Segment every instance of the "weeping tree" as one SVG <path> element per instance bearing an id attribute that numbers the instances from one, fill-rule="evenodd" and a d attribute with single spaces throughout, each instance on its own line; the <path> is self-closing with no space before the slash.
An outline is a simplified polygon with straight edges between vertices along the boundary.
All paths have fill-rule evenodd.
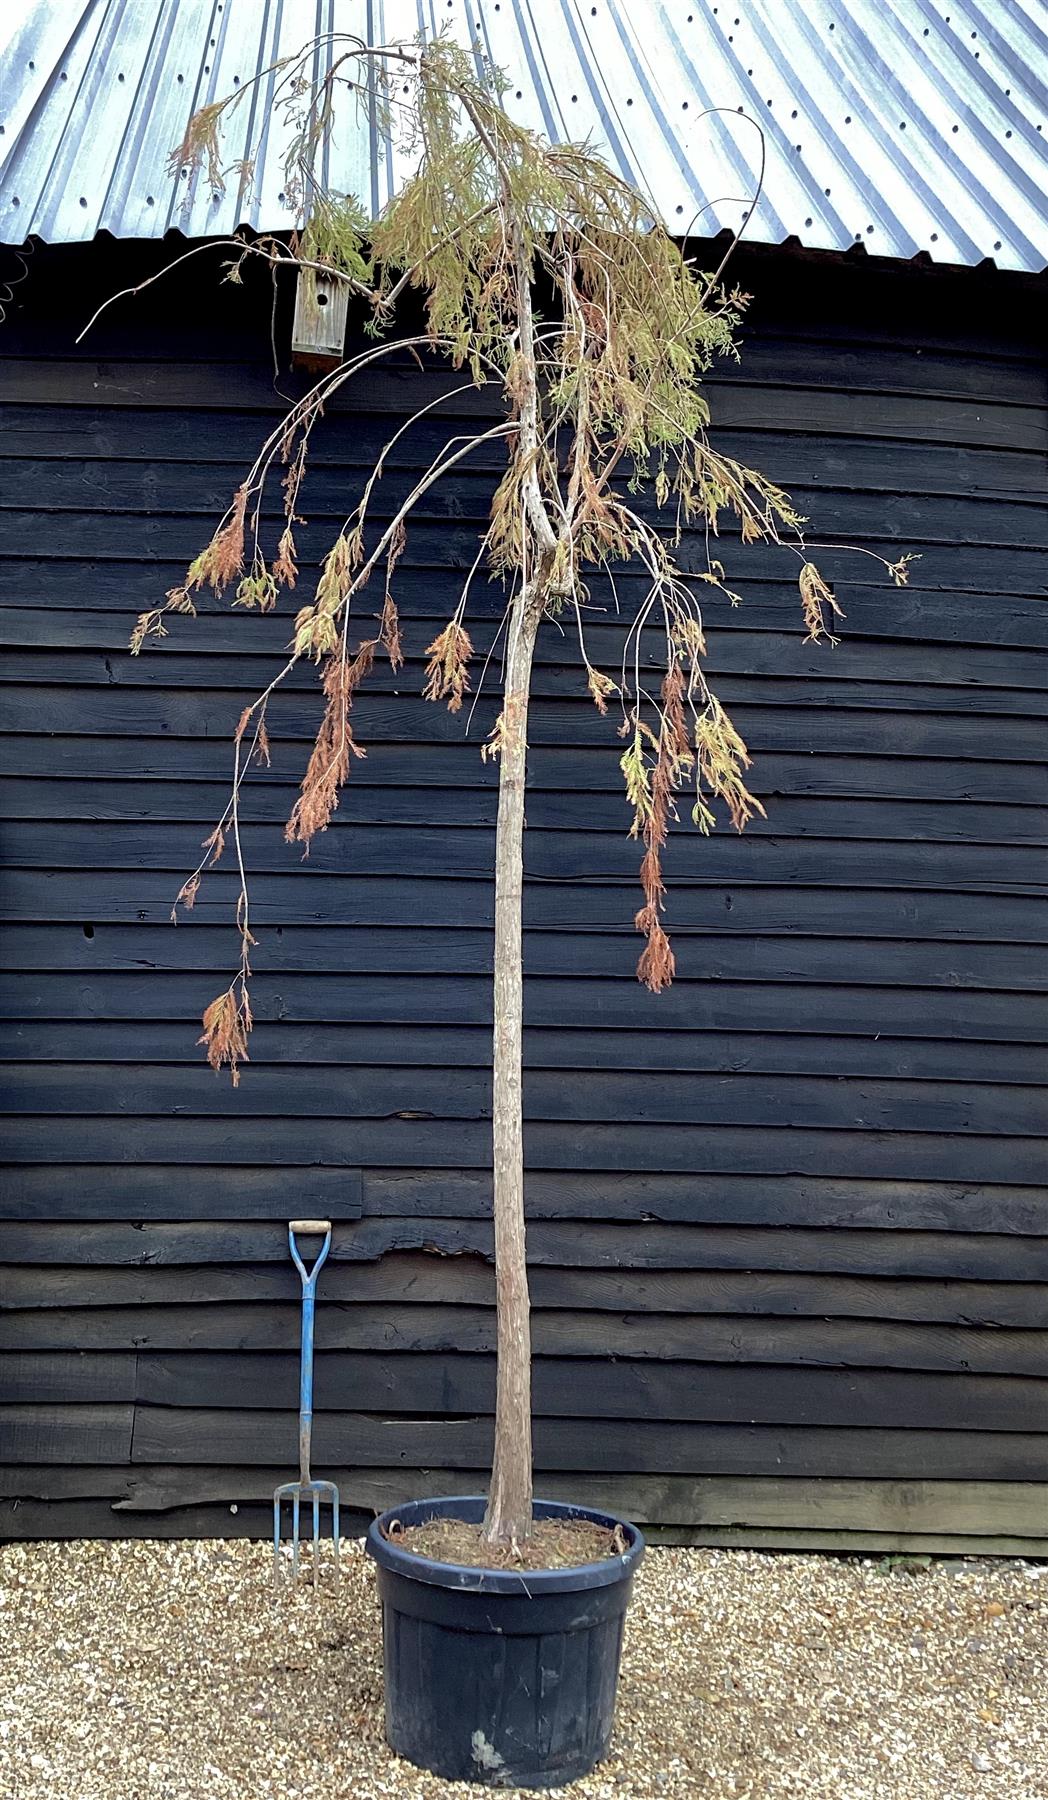
<path id="1" fill-rule="evenodd" d="M 508 1547 L 527 1539 L 532 1522 L 531 1369 L 522 1122 L 522 887 L 528 713 L 536 636 L 550 619 L 577 636 L 584 683 L 614 737 L 639 854 L 638 979 L 656 994 L 672 981 L 675 961 L 665 923 L 664 848 L 683 803 L 700 833 L 713 829 L 718 806 L 737 831 L 764 808 L 747 786 L 748 750 L 705 675 L 704 600 L 738 605 L 712 544 L 724 524 L 797 558 L 800 608 L 809 640 L 831 643 L 839 605 L 810 557 L 801 518 L 782 488 L 712 446 L 702 379 L 716 357 L 731 356 L 747 297 L 698 270 L 662 225 L 653 205 L 584 144 L 551 145 L 507 116 L 499 74 L 443 36 L 427 46 L 377 46 L 337 35 L 317 41 L 192 117 L 171 168 L 224 181 L 223 135 L 233 114 L 264 81 L 266 124 L 275 110 L 288 130 L 284 185 L 299 211 L 299 228 L 287 238 L 235 238 L 225 277 L 236 282 L 249 259 L 344 283 L 366 310 L 366 347 L 317 379 L 265 440 L 212 537 L 162 604 L 139 616 L 131 649 L 167 634 L 169 614 L 193 614 L 203 589 L 265 614 L 286 590 L 311 589 L 296 614 L 287 657 L 235 725 L 230 796 L 175 904 L 191 909 L 202 879 L 224 854 L 236 861 L 239 958 L 230 981 L 202 1015 L 207 1060 L 238 1083 L 252 1028 L 250 883 L 241 841 L 244 785 L 253 763 L 269 760 L 268 703 L 298 664 L 314 663 L 323 696 L 323 713 L 284 835 L 304 848 L 330 824 L 362 746 L 353 734 L 353 698 L 380 656 L 400 669 L 404 651 L 395 595 L 397 566 L 417 504 L 480 445 L 500 443 L 506 460 L 471 570 L 448 621 L 427 646 L 425 697 L 458 712 L 477 681 L 466 613 L 470 584 L 481 570 L 503 589 L 501 710 L 480 754 L 499 761 L 494 910 L 493 1177 L 497 1323 L 497 1387 L 494 1460 L 484 1538 Z M 391 436 L 316 570 L 302 569 L 294 538 L 307 498 L 309 448 L 328 403 L 361 373 L 403 348 L 444 358 L 468 386 L 494 384 L 501 398 L 499 423 L 450 438 L 386 521 L 371 525 L 388 451 L 439 403 L 423 406 Z M 318 177 L 341 101 L 380 113 L 416 171 L 375 221 Z M 615 667 L 598 667 L 586 649 L 595 578 L 622 612 L 614 576 L 625 569 L 644 576 Z M 424 330 L 394 334 L 398 303 L 414 292 L 425 304 Z M 263 541 L 263 502 L 280 483 L 284 525 L 275 544 Z M 701 571 L 683 571 L 678 554 L 684 533 L 707 550 Z M 899 584 L 909 561 L 877 559 Z M 233 166 L 241 185 L 252 181 L 251 158 Z"/>

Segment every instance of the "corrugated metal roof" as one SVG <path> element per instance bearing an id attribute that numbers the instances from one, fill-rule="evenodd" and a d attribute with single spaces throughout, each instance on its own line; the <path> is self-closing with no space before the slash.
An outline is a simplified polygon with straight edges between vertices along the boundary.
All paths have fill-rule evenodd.
<path id="1" fill-rule="evenodd" d="M 622 172 L 650 192 L 671 229 L 709 235 L 741 224 L 756 186 L 764 132 L 768 168 L 746 236 L 767 243 L 795 235 L 806 246 L 841 250 L 861 241 L 872 253 L 971 264 L 988 257 L 1007 269 L 1041 270 L 1048 261 L 1048 151 L 1045 140 L 1048 10 L 1041 0 L 668 0 L 208 0 L 5 0 L 0 28 L 0 240 L 82 241 L 102 228 L 122 237 L 158 237 L 173 227 L 192 237 L 229 233 L 239 222 L 274 230 L 293 223 L 281 192 L 281 133 L 267 122 L 263 96 L 244 105 L 226 141 L 230 158 L 259 154 L 254 192 L 216 196 L 205 179 L 172 181 L 164 164 L 190 113 L 323 32 L 353 32 L 387 44 L 447 26 L 508 71 L 510 112 L 555 140 L 592 135 Z M 330 183 L 377 208 L 407 171 L 395 149 L 348 109 L 332 147 Z"/>

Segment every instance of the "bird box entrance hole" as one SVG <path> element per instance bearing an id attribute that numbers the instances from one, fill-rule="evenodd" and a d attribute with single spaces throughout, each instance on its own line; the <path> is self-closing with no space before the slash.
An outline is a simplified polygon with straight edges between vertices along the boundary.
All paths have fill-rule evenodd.
<path id="1" fill-rule="evenodd" d="M 343 360 L 349 297 L 349 284 L 333 276 L 329 277 L 312 269 L 300 269 L 298 275 L 292 337 L 292 355 L 295 366 L 324 369 L 335 366 Z"/>

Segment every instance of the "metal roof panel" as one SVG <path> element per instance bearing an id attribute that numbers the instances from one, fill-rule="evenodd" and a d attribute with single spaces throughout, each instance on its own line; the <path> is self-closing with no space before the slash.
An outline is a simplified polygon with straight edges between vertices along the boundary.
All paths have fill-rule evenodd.
<path id="1" fill-rule="evenodd" d="M 622 173 L 647 191 L 671 230 L 708 235 L 746 223 L 746 236 L 767 243 L 794 236 L 808 247 L 841 250 L 860 242 L 877 254 L 970 263 L 991 257 L 1001 267 L 1038 271 L 1048 263 L 1048 150 L 1045 145 L 1048 15 L 1045 0 L 882 0 L 470 0 L 113 0 L 7 0 L 0 26 L 0 239 L 85 240 L 103 229 L 121 237 L 158 237 L 174 227 L 191 238 L 227 234 L 240 224 L 276 230 L 294 223 L 282 187 L 283 126 L 268 119 L 263 93 L 236 115 L 226 145 L 229 158 L 257 158 L 251 192 L 214 193 L 206 177 L 171 179 L 165 161 L 194 109 L 229 92 L 320 33 L 350 32 L 390 43 L 448 27 L 507 71 L 510 113 L 555 140 L 593 138 Z M 409 170 L 402 153 L 366 116 L 344 112 L 330 154 L 330 182 L 377 211 Z M 763 190 L 751 209 L 763 146 L 767 160 Z"/>

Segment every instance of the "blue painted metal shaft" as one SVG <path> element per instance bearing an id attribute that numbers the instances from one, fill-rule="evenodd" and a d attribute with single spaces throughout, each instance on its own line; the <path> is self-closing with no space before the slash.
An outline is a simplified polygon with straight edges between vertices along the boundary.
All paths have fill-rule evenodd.
<path id="1" fill-rule="evenodd" d="M 315 1281 L 313 1277 L 304 1285 L 302 1310 L 299 1421 L 299 1449 L 300 1479 L 304 1485 L 310 1482 L 310 1461 L 313 1412 L 313 1364 L 314 1342 Z"/>
<path id="2" fill-rule="evenodd" d="M 301 1279 L 303 1296 L 301 1330 L 299 1424 L 299 1458 L 301 1483 L 308 1485 L 311 1479 L 310 1464 L 313 1405 L 314 1325 L 317 1276 L 330 1251 L 331 1227 L 327 1224 L 322 1246 L 311 1270 L 307 1271 L 297 1245 L 296 1230 L 303 1229 L 303 1223 L 317 1225 L 315 1221 L 303 1222 L 291 1221 L 288 1226 L 289 1248 Z"/>

